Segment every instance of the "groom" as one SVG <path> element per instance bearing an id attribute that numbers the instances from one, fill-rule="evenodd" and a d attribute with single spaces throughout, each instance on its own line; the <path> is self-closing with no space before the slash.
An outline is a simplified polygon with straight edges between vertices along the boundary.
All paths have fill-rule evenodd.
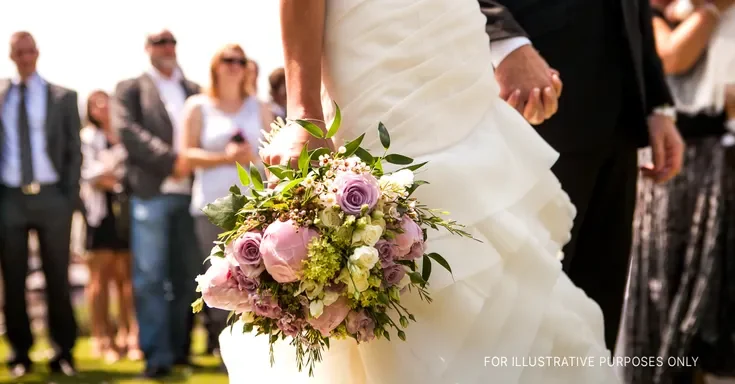
<path id="1" fill-rule="evenodd" d="M 569 278 L 601 306 L 605 319 L 605 334 L 607 347 L 614 350 L 623 304 L 632 234 L 632 220 L 636 196 L 637 148 L 650 145 L 655 155 L 653 165 L 643 170 L 645 175 L 663 183 L 678 173 L 682 162 L 683 142 L 675 126 L 673 105 L 655 48 L 649 0 L 478 0 L 485 16 L 502 97 L 519 109 L 532 124 L 539 124 L 538 131 L 561 155 L 553 170 L 578 210 L 571 239 L 564 249 L 563 267 Z M 564 95 L 558 99 L 557 113 L 552 116 L 544 111 L 543 103 L 549 104 L 548 96 L 539 103 L 534 88 L 543 89 L 553 84 L 555 69 L 564 81 Z M 529 107 L 524 100 L 532 100 Z"/>

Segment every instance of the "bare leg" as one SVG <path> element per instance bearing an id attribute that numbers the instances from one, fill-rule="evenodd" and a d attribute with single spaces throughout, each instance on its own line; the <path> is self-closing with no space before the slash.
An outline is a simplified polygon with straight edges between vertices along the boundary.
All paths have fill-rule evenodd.
<path id="1" fill-rule="evenodd" d="M 134 305 L 131 272 L 131 258 L 129 252 L 118 252 L 116 255 L 116 283 L 120 298 L 119 313 L 121 326 L 118 335 L 118 346 L 126 349 L 128 358 L 135 361 L 142 359 L 142 353 L 138 346 L 138 327 Z"/>
<path id="2" fill-rule="evenodd" d="M 110 294 L 108 285 L 110 274 L 110 262 L 114 256 L 111 251 L 103 250 L 90 252 L 88 265 L 90 276 L 90 280 L 86 288 L 86 295 L 90 306 L 91 320 L 91 329 L 93 353 L 97 358 L 106 353 L 112 345 L 111 340 L 112 329 L 109 317 L 109 298 Z"/>

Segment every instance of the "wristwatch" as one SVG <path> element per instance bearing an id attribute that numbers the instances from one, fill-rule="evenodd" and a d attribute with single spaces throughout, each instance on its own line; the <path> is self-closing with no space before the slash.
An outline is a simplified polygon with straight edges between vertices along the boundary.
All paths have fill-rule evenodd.
<path id="1" fill-rule="evenodd" d="M 677 117 L 676 109 L 672 106 L 668 105 L 664 105 L 659 107 L 654 108 L 652 114 L 660 115 L 666 117 L 670 119 L 675 123 L 676 123 Z"/>

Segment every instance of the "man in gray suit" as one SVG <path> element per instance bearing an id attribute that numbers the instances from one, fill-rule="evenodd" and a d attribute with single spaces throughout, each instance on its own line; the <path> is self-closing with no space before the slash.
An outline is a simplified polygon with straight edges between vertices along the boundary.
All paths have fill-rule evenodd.
<path id="1" fill-rule="evenodd" d="M 0 262 L 5 300 L 4 312 L 7 329 L 6 335 L 13 353 L 9 363 L 11 374 L 17 378 L 25 375 L 32 368 L 28 353 L 34 342 L 26 309 L 25 288 L 29 257 L 28 242 L 28 230 L 36 230 L 39 240 L 43 274 L 45 278 L 48 313 L 49 333 L 55 349 L 55 354 L 50 363 L 50 371 L 70 376 L 75 375 L 72 352 L 77 336 L 77 328 L 71 303 L 68 271 L 70 260 L 70 238 L 72 214 L 79 195 L 81 156 L 79 131 L 80 119 L 76 92 L 49 83 L 36 73 L 36 64 L 39 54 L 34 38 L 29 32 L 17 32 L 12 35 L 10 43 L 10 57 L 17 67 L 17 77 L 0 81 L 0 188 Z"/>
<path id="2" fill-rule="evenodd" d="M 160 378 L 168 375 L 174 364 L 188 365 L 188 325 L 192 311 L 190 305 L 194 301 L 196 286 L 195 279 L 201 267 L 201 258 L 194 230 L 193 219 L 189 212 L 191 199 L 191 170 L 185 159 L 177 154 L 180 137 L 180 121 L 185 100 L 190 96 L 200 92 L 200 86 L 184 78 L 176 59 L 176 40 L 170 31 L 163 30 L 147 36 L 145 47 L 151 62 L 151 68 L 139 77 L 122 81 L 118 84 L 111 106 L 112 126 L 120 132 L 122 141 L 128 152 L 128 181 L 132 194 L 131 203 L 132 221 L 131 244 L 133 256 L 133 282 L 137 315 L 140 331 L 140 344 L 146 358 L 146 366 L 143 376 L 147 378 Z"/>

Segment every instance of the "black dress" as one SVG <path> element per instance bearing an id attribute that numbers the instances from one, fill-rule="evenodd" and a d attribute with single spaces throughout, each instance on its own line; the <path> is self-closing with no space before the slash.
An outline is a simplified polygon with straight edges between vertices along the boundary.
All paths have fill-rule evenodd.
<path id="1" fill-rule="evenodd" d="M 663 186 L 646 179 L 639 179 L 627 305 L 624 324 L 622 345 L 618 346 L 618 355 L 632 357 L 660 357 L 663 364 L 652 368 L 629 364 L 624 367 L 624 382 L 628 384 L 692 384 L 695 369 L 721 376 L 733 376 L 735 368 L 735 147 L 723 145 L 725 116 L 679 115 L 678 126 L 687 144 L 682 172 Z M 696 367 L 685 367 L 677 358 L 697 358 Z M 650 150 L 641 152 L 641 160 L 648 163 Z"/>
<path id="2" fill-rule="evenodd" d="M 125 251 L 129 250 L 129 237 L 116 216 L 120 212 L 115 212 L 114 206 L 125 201 L 119 197 L 121 196 L 107 190 L 105 193 L 107 209 L 107 214 L 96 228 L 87 224 L 86 250 L 102 250 Z M 122 210 L 123 214 L 127 214 L 127 210 Z M 108 142 L 108 148 L 110 147 Z"/>

